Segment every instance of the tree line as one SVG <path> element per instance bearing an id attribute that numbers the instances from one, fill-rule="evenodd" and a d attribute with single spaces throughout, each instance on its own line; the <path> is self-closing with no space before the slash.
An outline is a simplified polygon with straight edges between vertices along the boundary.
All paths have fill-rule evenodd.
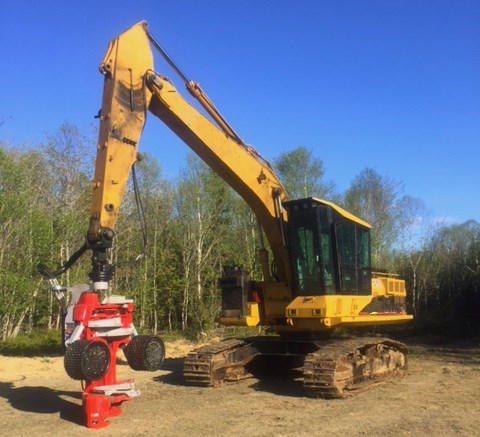
<path id="1" fill-rule="evenodd" d="M 118 267 L 113 283 L 116 294 L 123 294 L 135 299 L 137 327 L 154 333 L 167 330 L 196 335 L 211 331 L 220 307 L 218 279 L 225 264 L 243 265 L 253 279 L 261 279 L 258 257 L 258 229 L 255 217 L 240 197 L 232 190 L 196 156 L 190 154 L 183 169 L 174 181 L 163 177 L 159 162 L 152 156 L 147 156 L 137 165 L 144 211 L 148 244 L 144 246 L 132 185 L 127 188 L 116 231 L 116 243 L 111 255 Z M 274 158 L 273 164 L 290 197 L 297 198 L 313 196 L 332 200 L 372 225 L 372 262 L 375 267 L 395 270 L 407 279 L 409 306 L 424 331 L 442 333 L 454 330 L 462 335 L 474 333 L 479 324 L 476 309 L 480 303 L 480 224 L 473 220 L 449 226 L 432 224 L 426 220 L 425 207 L 421 201 L 405 194 L 402 183 L 367 167 L 354 177 L 346 192 L 338 192 L 334 182 L 326 179 L 323 163 L 304 147 L 297 147 Z M 0 141 L 0 339 L 5 340 L 36 329 L 57 329 L 60 322 L 59 306 L 35 268 L 40 261 L 54 267 L 63 263 L 82 245 L 88 222 L 94 158 L 90 139 L 75 126 L 65 123 L 42 144 L 35 147 L 8 147 Z M 66 287 L 86 281 L 90 260 L 86 255 L 60 279 Z"/>

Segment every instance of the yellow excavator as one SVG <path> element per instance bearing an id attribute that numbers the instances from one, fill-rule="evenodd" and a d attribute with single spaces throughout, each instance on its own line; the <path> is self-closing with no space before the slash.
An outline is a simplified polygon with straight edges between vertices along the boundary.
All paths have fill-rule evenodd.
<path id="1" fill-rule="evenodd" d="M 404 344 L 385 338 L 332 339 L 327 336 L 334 328 L 405 323 L 413 318 L 405 312 L 405 283 L 395 275 L 371 270 L 370 225 L 331 202 L 315 198 L 289 199 L 271 165 L 252 147 L 246 144 L 222 116 L 198 84 L 188 79 L 149 32 L 146 22 L 139 22 L 111 41 L 100 67 L 104 82 L 90 221 L 86 243 L 83 250 L 92 250 L 92 270 L 89 276 L 93 284 L 106 284 L 112 279 L 113 271 L 108 255 L 113 243 L 115 225 L 129 174 L 138 157 L 137 148 L 148 111 L 156 116 L 242 197 L 256 216 L 260 229 L 260 261 L 263 278 L 260 282 L 251 281 L 239 266 L 226 266 L 220 282 L 222 305 L 218 322 L 227 326 L 268 327 L 277 334 L 240 340 L 232 339 L 205 346 L 191 352 L 185 359 L 184 376 L 187 383 L 209 386 L 250 376 L 248 368 L 260 356 L 292 358 L 300 363 L 306 394 L 315 397 L 341 397 L 358 388 L 402 372 L 406 365 L 407 348 Z M 197 100 L 208 114 L 209 119 L 183 98 L 169 79 L 154 71 L 152 44 L 185 83 L 187 92 Z M 270 252 L 262 239 L 265 234 Z"/>

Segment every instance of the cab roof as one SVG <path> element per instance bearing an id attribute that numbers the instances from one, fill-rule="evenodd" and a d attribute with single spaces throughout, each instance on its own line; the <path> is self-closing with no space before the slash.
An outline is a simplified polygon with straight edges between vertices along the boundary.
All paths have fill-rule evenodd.
<path id="1" fill-rule="evenodd" d="M 319 198 L 309 197 L 311 198 L 307 198 L 287 201 L 282 203 L 287 207 L 291 205 L 298 204 L 306 201 L 313 202 L 330 207 L 343 217 L 367 228 L 371 229 L 371 225 L 350 213 L 344 209 L 333 203 Z"/>

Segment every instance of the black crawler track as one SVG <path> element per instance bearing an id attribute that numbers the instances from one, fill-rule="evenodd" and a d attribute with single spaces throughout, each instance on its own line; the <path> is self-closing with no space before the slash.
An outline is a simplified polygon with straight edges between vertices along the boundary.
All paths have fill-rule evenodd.
<path id="1" fill-rule="evenodd" d="M 183 372 L 185 381 L 190 384 L 202 386 L 214 386 L 226 381 L 231 381 L 243 379 L 251 376 L 244 367 L 257 353 L 251 350 L 249 344 L 243 340 L 232 339 L 199 348 L 189 353 L 185 359 Z"/>
<path id="2" fill-rule="evenodd" d="M 303 345 L 309 344 L 302 350 L 311 350 L 303 355 L 303 381 L 306 395 L 310 397 L 340 398 L 360 389 L 366 388 L 376 382 L 402 374 L 406 367 L 407 346 L 402 343 L 385 338 L 362 338 L 357 339 L 302 342 Z M 234 339 L 202 347 L 189 353 L 184 362 L 184 378 L 187 383 L 199 386 L 215 386 L 225 382 L 240 380 L 251 376 L 245 369 L 245 365 L 259 355 L 270 354 L 253 342 Z M 270 351 L 275 350 L 274 355 L 291 355 L 291 353 L 278 353 L 279 349 L 270 347 Z M 285 351 L 292 348 L 286 346 Z"/>
<path id="3" fill-rule="evenodd" d="M 343 340 L 324 343 L 319 350 L 306 356 L 303 367 L 304 385 L 306 395 L 310 397 L 335 398 L 346 397 L 355 390 L 364 389 L 372 384 L 401 374 L 406 368 L 406 360 L 407 348 L 405 344 L 385 338 L 361 338 L 353 340 Z"/>

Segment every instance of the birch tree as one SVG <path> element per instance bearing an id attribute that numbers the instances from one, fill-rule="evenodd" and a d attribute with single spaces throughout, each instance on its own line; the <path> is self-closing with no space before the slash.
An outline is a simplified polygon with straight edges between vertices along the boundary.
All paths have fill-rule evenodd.
<path id="1" fill-rule="evenodd" d="M 364 168 L 354 179 L 344 195 L 344 207 L 350 212 L 369 223 L 372 227 L 372 264 L 376 267 L 385 267 L 389 265 L 388 253 L 393 249 L 394 244 L 398 241 L 400 230 L 403 224 L 405 198 L 403 194 L 403 184 L 387 176 L 380 175 L 376 170 L 369 168 Z"/>
<path id="2" fill-rule="evenodd" d="M 335 196 L 335 184 L 331 181 L 325 180 L 325 172 L 323 163 L 320 159 L 313 156 L 313 151 L 301 146 L 299 146 L 291 151 L 285 152 L 279 155 L 273 162 L 280 179 L 286 190 L 290 199 L 312 197 L 316 197 L 324 199 L 330 199 Z"/>
<path id="3" fill-rule="evenodd" d="M 195 156 L 189 154 L 186 169 L 179 184 L 175 202 L 181 248 L 183 271 L 182 329 L 187 329 L 192 321 L 195 330 L 204 331 L 212 324 L 214 315 L 218 308 L 219 300 L 217 282 L 220 275 L 223 259 L 221 248 L 228 235 L 230 222 L 230 210 L 232 203 L 232 193 L 223 181 Z"/>

